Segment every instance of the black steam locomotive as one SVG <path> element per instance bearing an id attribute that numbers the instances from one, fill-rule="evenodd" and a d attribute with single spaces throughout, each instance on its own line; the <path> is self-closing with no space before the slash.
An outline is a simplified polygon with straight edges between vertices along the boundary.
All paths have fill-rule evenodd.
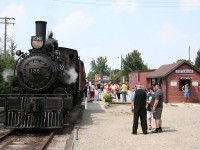
<path id="1" fill-rule="evenodd" d="M 15 52 L 18 57 L 19 55 L 14 71 L 14 75 L 9 77 L 12 81 L 13 88 L 11 94 L 5 94 L 0 95 L 0 107 L 3 108 L 5 116 L 4 124 L 6 128 L 35 128 L 39 129 L 56 128 L 62 128 L 67 112 L 74 106 L 78 104 L 82 101 L 84 85 L 85 83 L 85 76 L 84 63 L 80 59 L 77 50 L 72 49 L 63 47 L 58 47 L 58 42 L 53 38 L 53 34 L 54 33 L 50 32 L 46 41 L 46 21 L 36 21 L 36 36 L 31 36 L 31 41 L 32 49 L 29 50 L 29 53 L 24 53 L 19 50 Z"/>

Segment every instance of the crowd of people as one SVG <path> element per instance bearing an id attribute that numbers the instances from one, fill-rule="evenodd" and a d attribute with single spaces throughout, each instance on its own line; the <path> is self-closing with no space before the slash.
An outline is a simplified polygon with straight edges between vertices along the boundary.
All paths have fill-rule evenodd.
<path id="1" fill-rule="evenodd" d="M 133 114 L 133 119 L 132 134 L 137 134 L 138 124 L 139 119 L 140 117 L 141 126 L 143 133 L 144 134 L 148 134 L 148 130 L 152 130 L 152 119 L 156 120 L 155 121 L 155 130 L 152 131 L 152 133 L 160 133 L 163 131 L 162 128 L 162 119 L 161 119 L 163 107 L 163 95 L 161 87 L 159 83 L 155 83 L 154 85 L 149 88 L 144 88 L 140 82 L 137 82 L 135 87 L 132 89 L 132 93 L 130 97 L 131 103 L 131 110 Z M 86 85 L 89 90 L 90 100 L 94 100 L 101 101 L 101 97 L 103 93 L 107 93 L 111 95 L 113 97 L 112 98 L 116 99 L 120 102 L 127 102 L 127 96 L 128 84 L 126 83 L 121 84 L 119 83 L 113 83 L 109 82 L 105 83 L 97 82 L 99 83 L 95 86 L 93 82 L 90 86 Z M 182 88 L 182 89 L 184 93 L 184 98 L 185 98 L 183 102 L 189 102 L 189 87 L 187 82 Z M 95 90 L 97 90 L 96 97 L 95 94 Z"/>
<path id="2" fill-rule="evenodd" d="M 94 83 L 88 84 L 87 83 L 85 87 L 85 91 L 86 91 L 90 91 L 88 92 L 89 93 L 85 92 L 85 95 L 89 94 L 89 101 L 98 100 L 96 101 L 101 101 L 101 98 L 104 93 L 106 93 L 110 94 L 113 99 L 117 99 L 117 101 L 122 102 L 127 102 L 127 96 L 128 84 L 126 83 L 121 84 L 121 83 L 108 82 L 102 83 L 99 81 L 96 85 L 96 87 Z M 95 93 L 96 90 L 96 95 Z"/>

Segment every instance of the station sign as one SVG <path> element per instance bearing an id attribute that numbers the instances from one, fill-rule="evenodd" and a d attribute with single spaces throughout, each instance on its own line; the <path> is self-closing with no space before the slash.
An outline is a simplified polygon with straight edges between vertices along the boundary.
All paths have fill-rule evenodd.
<path id="1" fill-rule="evenodd" d="M 193 73 L 193 70 L 186 69 L 184 70 L 175 70 L 176 73 L 184 74 L 185 73 Z"/>

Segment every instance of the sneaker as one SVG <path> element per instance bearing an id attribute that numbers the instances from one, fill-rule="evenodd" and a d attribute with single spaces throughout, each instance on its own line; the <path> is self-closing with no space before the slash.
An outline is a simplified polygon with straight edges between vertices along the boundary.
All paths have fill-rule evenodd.
<path id="1" fill-rule="evenodd" d="M 153 131 L 151 132 L 153 133 L 159 133 L 160 132 L 159 128 L 157 128 Z"/>

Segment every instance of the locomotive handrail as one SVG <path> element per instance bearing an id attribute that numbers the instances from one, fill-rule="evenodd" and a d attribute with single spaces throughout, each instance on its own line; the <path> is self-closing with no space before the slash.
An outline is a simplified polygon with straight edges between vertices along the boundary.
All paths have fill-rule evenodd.
<path id="1" fill-rule="evenodd" d="M 15 71 L 18 63 L 20 59 L 26 55 L 28 54 L 26 53 L 24 54 L 22 54 L 17 60 L 15 64 L 14 71 L 14 79 L 16 76 L 15 75 Z"/>

